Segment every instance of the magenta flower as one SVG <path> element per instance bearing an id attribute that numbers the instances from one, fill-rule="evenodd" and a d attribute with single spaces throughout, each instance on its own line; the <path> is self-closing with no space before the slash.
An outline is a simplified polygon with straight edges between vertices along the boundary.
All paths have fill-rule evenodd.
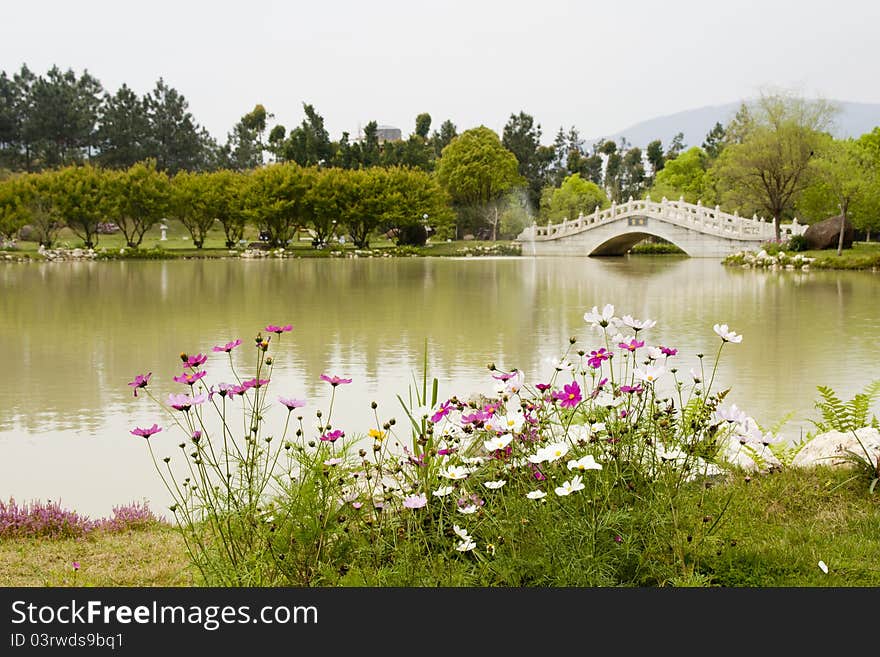
<path id="1" fill-rule="evenodd" d="M 235 340 L 227 343 L 223 346 L 214 346 L 212 350 L 215 352 L 224 352 L 228 353 L 232 351 L 235 347 L 239 346 L 242 342 L 239 338 Z"/>
<path id="2" fill-rule="evenodd" d="M 168 399 L 169 405 L 176 410 L 188 412 L 193 405 L 202 404 L 206 399 L 206 395 L 202 394 L 192 397 L 185 394 L 169 394 Z"/>
<path id="3" fill-rule="evenodd" d="M 192 432 L 192 439 L 197 442 L 201 439 L 202 434 L 202 430 L 196 430 Z"/>
<path id="4" fill-rule="evenodd" d="M 80 563 L 77 561 L 73 561 L 72 564 L 72 566 L 75 571 L 79 570 L 80 566 Z"/>
<path id="5" fill-rule="evenodd" d="M 601 367 L 603 361 L 610 359 L 610 354 L 605 348 L 601 348 L 590 352 L 590 356 L 587 361 L 588 365 L 596 370 Z"/>
<path id="6" fill-rule="evenodd" d="M 537 465 L 530 463 L 529 464 L 532 470 L 534 478 L 538 481 L 542 481 L 546 480 L 546 477 L 541 471 Z"/>
<path id="7" fill-rule="evenodd" d="M 178 376 L 174 376 L 173 379 L 176 382 L 186 384 L 192 386 L 199 380 L 203 378 L 208 374 L 205 370 L 194 373 L 187 373 L 185 370 L 182 375 Z"/>
<path id="8" fill-rule="evenodd" d="M 476 410 L 475 412 L 468 414 L 462 414 L 461 421 L 461 425 L 474 424 L 484 422 L 492 417 L 491 413 L 481 410 Z"/>
<path id="9" fill-rule="evenodd" d="M 582 400 L 581 390 L 579 385 L 575 380 L 571 384 L 563 385 L 563 390 L 553 393 L 553 398 L 560 401 L 560 407 L 575 408 Z"/>
<path id="10" fill-rule="evenodd" d="M 538 391 L 542 392 L 546 392 L 551 387 L 550 384 L 549 384 L 540 383 L 535 386 Z"/>
<path id="11" fill-rule="evenodd" d="M 144 388 L 147 386 L 152 374 L 151 372 L 145 375 L 136 375 L 133 381 L 129 382 L 128 385 L 133 387 L 133 392 L 135 397 L 137 397 L 137 390 L 140 388 Z"/>
<path id="12" fill-rule="evenodd" d="M 331 386 L 335 387 L 341 384 L 348 384 L 352 382 L 352 378 L 342 378 L 334 375 L 332 377 L 325 374 L 320 375 L 321 380 L 325 381 L 331 384 Z"/>
<path id="13" fill-rule="evenodd" d="M 439 456 L 443 456 L 452 454 L 458 451 L 457 450 L 456 448 L 443 448 L 437 450 L 437 455 Z"/>
<path id="14" fill-rule="evenodd" d="M 284 332 L 290 332 L 292 329 L 292 325 L 278 326 L 270 324 L 263 329 L 267 332 L 275 333 L 279 336 Z"/>
<path id="15" fill-rule="evenodd" d="M 640 393 L 644 391 L 643 387 L 639 384 L 635 386 L 624 385 L 620 387 L 620 392 L 625 393 Z"/>
<path id="16" fill-rule="evenodd" d="M 321 441 L 330 442 L 334 442 L 340 438 L 345 436 L 344 432 L 338 429 L 323 434 L 319 437 Z"/>
<path id="17" fill-rule="evenodd" d="M 195 368 L 205 363 L 207 359 L 206 355 L 200 353 L 195 355 L 188 355 L 184 352 L 185 353 L 181 353 L 181 359 L 186 366 L 194 369 Z"/>
<path id="18" fill-rule="evenodd" d="M 508 373 L 500 373 L 497 375 L 493 375 L 493 378 L 500 381 L 505 382 L 517 376 L 518 371 L 515 369 Z"/>
<path id="19" fill-rule="evenodd" d="M 446 417 L 450 413 L 452 409 L 452 405 L 449 399 L 446 402 L 442 403 L 436 412 L 429 418 L 432 423 L 438 423 L 442 418 Z"/>
<path id="20" fill-rule="evenodd" d="M 677 349 L 665 347 L 666 346 L 660 346 L 659 348 L 661 352 L 662 353 L 668 357 L 677 355 Z"/>
<path id="21" fill-rule="evenodd" d="M 243 382 L 241 387 L 245 390 L 252 388 L 259 388 L 264 385 L 268 384 L 271 381 L 268 379 L 261 379 L 253 378 Z"/>
<path id="22" fill-rule="evenodd" d="M 303 407 L 306 405 L 306 401 L 293 398 L 287 398 L 279 396 L 278 401 L 282 404 L 287 407 L 290 412 L 297 408 Z"/>
<path id="23" fill-rule="evenodd" d="M 428 501 L 426 495 L 422 494 L 420 495 L 410 495 L 404 498 L 403 504 L 404 508 L 411 509 L 418 509 L 422 508 L 426 506 Z"/>
<path id="24" fill-rule="evenodd" d="M 631 352 L 635 352 L 635 350 L 644 346 L 644 341 L 633 339 L 628 343 L 621 342 L 618 345 L 619 348 L 627 350 Z"/>
<path id="25" fill-rule="evenodd" d="M 234 384 L 219 383 L 216 390 L 212 385 L 209 394 L 209 399 L 213 399 L 213 394 L 218 394 L 223 397 L 231 396 L 236 393 L 238 386 Z"/>
<path id="26" fill-rule="evenodd" d="M 158 425 L 154 423 L 153 427 L 145 428 L 141 428 L 137 427 L 129 432 L 133 435 L 148 438 L 153 435 L 157 433 L 162 431 L 162 428 L 158 427 Z"/>

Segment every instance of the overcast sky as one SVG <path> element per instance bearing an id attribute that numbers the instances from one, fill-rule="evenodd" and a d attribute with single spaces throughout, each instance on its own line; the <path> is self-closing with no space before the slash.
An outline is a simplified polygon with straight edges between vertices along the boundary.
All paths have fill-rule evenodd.
<path id="1" fill-rule="evenodd" d="M 53 65 L 81 73 L 85 68 L 113 92 L 124 82 L 141 94 L 148 92 L 160 76 L 186 97 L 195 119 L 223 143 L 233 123 L 260 102 L 288 129 L 303 120 L 302 102 L 314 104 L 334 139 L 373 120 L 411 132 L 417 113 L 429 112 L 435 128 L 449 118 L 462 130 L 482 124 L 500 132 L 511 113 L 527 111 L 543 126 L 543 143 L 549 143 L 559 126 L 576 126 L 585 138 L 612 134 L 636 122 L 679 111 L 740 100 L 771 86 L 835 100 L 880 102 L 878 35 L 880 4 L 877 0 L 726 0 L 607 0 L 600 2 L 557 0 L 438 0 L 310 1 L 68 0 L 4 1 L 0 22 L 0 68 L 12 74 L 24 63 L 40 75 Z"/>

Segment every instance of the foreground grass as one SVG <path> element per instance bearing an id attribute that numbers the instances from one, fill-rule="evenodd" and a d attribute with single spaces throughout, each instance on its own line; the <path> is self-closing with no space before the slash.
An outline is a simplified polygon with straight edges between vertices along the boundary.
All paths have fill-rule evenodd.
<path id="1" fill-rule="evenodd" d="M 816 259 L 811 266 L 817 269 L 838 269 L 869 270 L 880 268 L 880 243 L 874 242 L 854 242 L 852 248 L 843 250 L 841 256 L 837 255 L 836 249 L 818 251 L 814 250 L 803 252 L 803 255 Z"/>
<path id="2" fill-rule="evenodd" d="M 626 536 L 618 543 L 610 540 L 608 549 L 617 550 L 638 586 L 807 587 L 880 587 L 880 495 L 869 494 L 866 481 L 847 471 L 818 468 L 807 471 L 790 470 L 773 474 L 734 477 L 730 482 L 688 489 L 679 501 L 678 514 L 685 520 L 664 553 L 640 553 L 640 536 Z M 480 562 L 455 552 L 427 554 L 403 537 L 377 561 L 375 549 L 353 549 L 343 562 L 323 564 L 311 583 L 328 586 L 577 586 L 592 562 L 590 555 L 578 554 L 578 521 L 562 523 L 551 516 L 526 522 L 515 511 L 503 520 L 510 539 L 499 543 L 495 559 Z M 199 585 L 176 529 L 158 524 L 146 529 L 117 534 L 98 532 L 82 540 L 0 539 L 0 586 L 186 586 Z M 684 553 L 690 571 L 669 576 L 673 553 Z M 720 517 L 719 523 L 711 534 L 704 529 Z M 828 565 L 827 575 L 817 566 L 820 560 Z M 75 577 L 72 561 L 81 563 Z"/>
<path id="3" fill-rule="evenodd" d="M 158 586 L 190 586 L 196 584 L 189 567 L 189 561 L 179 534 L 173 527 L 157 523 L 149 528 L 119 533 L 95 532 L 83 538 L 54 540 L 41 538 L 0 539 L 0 586 L 133 586 L 137 587 Z M 79 562 L 80 569 L 74 572 L 73 561 Z"/>

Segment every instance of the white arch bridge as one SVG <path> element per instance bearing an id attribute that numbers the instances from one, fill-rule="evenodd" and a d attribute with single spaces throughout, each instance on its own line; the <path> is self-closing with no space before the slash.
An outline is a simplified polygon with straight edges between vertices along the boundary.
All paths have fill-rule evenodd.
<path id="1" fill-rule="evenodd" d="M 753 249 L 775 237 L 773 223 L 757 216 L 750 218 L 722 212 L 719 206 L 711 208 L 681 200 L 653 202 L 649 197 L 644 200 L 633 200 L 620 204 L 613 203 L 609 208 L 570 220 L 544 226 L 533 225 L 525 229 L 516 239 L 521 243 L 523 255 L 622 255 L 639 242 L 649 236 L 659 237 L 677 246 L 691 257 L 721 257 L 746 249 Z M 796 217 L 792 223 L 780 225 L 783 238 L 801 234 L 806 230 L 806 225 L 798 224 Z"/>

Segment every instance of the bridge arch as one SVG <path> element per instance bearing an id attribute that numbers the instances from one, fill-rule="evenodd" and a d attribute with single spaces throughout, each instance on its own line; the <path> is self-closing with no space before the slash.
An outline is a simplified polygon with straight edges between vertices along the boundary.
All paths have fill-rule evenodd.
<path id="1" fill-rule="evenodd" d="M 593 256 L 618 256 L 626 254 L 630 249 L 643 240 L 648 237 L 654 237 L 662 239 L 680 249 L 687 255 L 691 255 L 687 250 L 687 246 L 683 244 L 677 244 L 666 235 L 661 235 L 659 231 L 652 231 L 634 228 L 631 230 L 625 230 L 597 245 L 586 255 Z"/>

